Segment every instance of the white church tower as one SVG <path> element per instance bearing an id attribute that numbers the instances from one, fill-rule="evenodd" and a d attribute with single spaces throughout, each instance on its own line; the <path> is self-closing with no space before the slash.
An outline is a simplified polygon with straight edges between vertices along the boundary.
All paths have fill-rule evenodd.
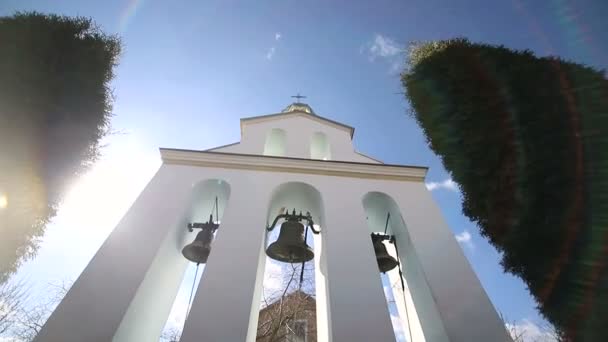
<path id="1" fill-rule="evenodd" d="M 180 342 L 255 342 L 268 241 L 267 228 L 284 207 L 309 214 L 320 234 L 314 236 L 314 256 L 316 287 L 318 341 L 347 342 L 389 342 L 395 339 L 370 232 L 384 232 L 389 213 L 388 234 L 394 237 L 394 244 L 384 242 L 394 257 L 396 245 L 405 282 L 407 304 L 398 305 L 399 317 L 408 317 L 403 327 L 413 342 L 478 342 L 510 341 L 503 324 L 424 184 L 427 168 L 386 164 L 357 152 L 353 145 L 354 128 L 317 115 L 307 104 L 297 102 L 290 105 L 280 113 L 241 119 L 241 142 L 203 151 L 160 148 L 163 164 L 80 276 L 49 319 L 35 341 L 42 342 L 157 342 L 189 263 L 181 250 L 197 236 L 186 229 L 189 223 L 207 221 L 217 198 L 218 211 L 211 223 L 219 225 Z M 387 273 L 394 283 L 400 277 L 395 268 Z"/>

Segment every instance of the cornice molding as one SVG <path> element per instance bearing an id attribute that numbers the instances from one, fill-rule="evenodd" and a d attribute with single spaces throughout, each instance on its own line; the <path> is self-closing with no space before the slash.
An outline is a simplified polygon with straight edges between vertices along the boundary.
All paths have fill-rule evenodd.
<path id="1" fill-rule="evenodd" d="M 161 148 L 160 152 L 163 163 L 170 164 L 235 169 L 275 172 L 281 172 L 307 174 L 313 174 L 342 177 L 373 179 L 380 179 L 423 182 L 428 169 L 424 167 L 397 165 L 364 163 L 341 161 L 328 161 L 296 158 L 241 154 L 206 151 L 201 151 Z"/>

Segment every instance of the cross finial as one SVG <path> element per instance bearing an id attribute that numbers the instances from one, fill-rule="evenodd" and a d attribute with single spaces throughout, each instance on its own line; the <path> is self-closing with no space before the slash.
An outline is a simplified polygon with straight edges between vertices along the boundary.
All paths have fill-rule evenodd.
<path id="1" fill-rule="evenodd" d="M 300 102 L 300 99 L 304 98 L 308 98 L 305 96 L 300 95 L 300 93 L 296 93 L 298 94 L 294 96 L 290 96 L 293 98 L 296 98 L 298 103 Z"/>

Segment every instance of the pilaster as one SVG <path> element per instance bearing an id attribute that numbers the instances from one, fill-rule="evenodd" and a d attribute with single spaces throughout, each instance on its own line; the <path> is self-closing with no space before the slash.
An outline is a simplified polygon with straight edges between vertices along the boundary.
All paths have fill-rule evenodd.
<path id="1" fill-rule="evenodd" d="M 268 202 L 270 195 L 270 189 L 257 187 L 252 179 L 244 178 L 240 181 L 231 182 L 231 195 L 203 275 L 197 290 L 190 313 L 186 321 L 181 342 L 222 341 L 246 341 L 251 320 L 257 321 L 259 306 L 258 298 L 255 294 L 262 285 L 258 270 L 260 252 L 265 238 L 266 216 Z"/>
<path id="2" fill-rule="evenodd" d="M 329 308 L 333 341 L 365 342 L 374 341 L 396 341 L 394 335 L 379 273 L 360 195 L 357 189 L 342 187 L 338 189 L 321 190 L 325 205 L 326 225 L 322 231 L 324 259 L 327 265 L 327 290 L 329 294 Z"/>

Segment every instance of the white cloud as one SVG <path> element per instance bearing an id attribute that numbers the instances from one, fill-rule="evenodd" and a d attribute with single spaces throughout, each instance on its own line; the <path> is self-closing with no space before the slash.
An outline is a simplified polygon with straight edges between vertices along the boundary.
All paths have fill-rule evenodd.
<path id="1" fill-rule="evenodd" d="M 395 56 L 402 52 L 403 50 L 398 43 L 397 43 L 392 39 L 388 37 L 384 36 L 380 34 L 377 34 L 372 42 L 367 44 L 366 49 L 364 49 L 368 54 L 371 61 L 372 61 L 379 57 L 386 58 Z"/>
<path id="2" fill-rule="evenodd" d="M 469 247 L 470 249 L 474 249 L 474 245 L 473 243 L 471 234 L 466 230 L 464 230 L 464 231 L 460 233 L 455 235 L 456 240 L 462 245 Z"/>
<path id="3" fill-rule="evenodd" d="M 398 342 L 405 341 L 406 341 L 406 336 L 400 317 L 395 314 L 391 313 L 390 316 L 393 328 L 396 338 Z"/>
<path id="4" fill-rule="evenodd" d="M 557 342 L 557 339 L 553 333 L 550 328 L 541 327 L 527 319 L 524 319 L 518 323 L 512 324 L 508 323 L 504 324 L 514 340 L 524 342 Z"/>
<path id="5" fill-rule="evenodd" d="M 271 60 L 272 60 L 276 51 L 276 46 L 271 46 L 268 50 L 266 54 L 266 59 L 270 61 Z M 280 32 L 276 32 L 274 35 L 274 39 L 277 43 L 282 37 L 282 35 Z"/>
<path id="6" fill-rule="evenodd" d="M 266 59 L 271 60 L 272 60 L 273 57 L 275 52 L 275 47 L 271 47 L 268 51 L 266 55 Z"/>
<path id="7" fill-rule="evenodd" d="M 458 191 L 458 184 L 454 182 L 451 178 L 446 179 L 446 180 L 438 182 L 429 182 L 425 183 L 426 188 L 430 191 L 436 190 L 443 189 L 454 191 Z"/>
<path id="8" fill-rule="evenodd" d="M 403 54 L 404 50 L 401 45 L 391 38 L 376 33 L 373 40 L 361 46 L 360 53 L 367 55 L 370 62 L 374 62 L 378 59 L 381 59 L 389 64 L 389 71 L 391 74 L 398 73 L 403 68 L 404 62 L 404 58 Z"/>
<path id="9" fill-rule="evenodd" d="M 188 307 L 188 301 L 189 297 L 184 297 L 185 293 L 181 293 L 181 296 L 177 296 L 176 300 L 174 302 L 166 323 L 165 328 L 167 329 L 174 328 L 181 329 L 185 320 L 186 316 L 186 311 Z"/>
<path id="10" fill-rule="evenodd" d="M 272 260 L 268 260 L 266 266 L 264 282 L 263 286 L 264 286 L 265 290 L 272 292 L 283 288 L 283 269 L 281 264 Z"/>

